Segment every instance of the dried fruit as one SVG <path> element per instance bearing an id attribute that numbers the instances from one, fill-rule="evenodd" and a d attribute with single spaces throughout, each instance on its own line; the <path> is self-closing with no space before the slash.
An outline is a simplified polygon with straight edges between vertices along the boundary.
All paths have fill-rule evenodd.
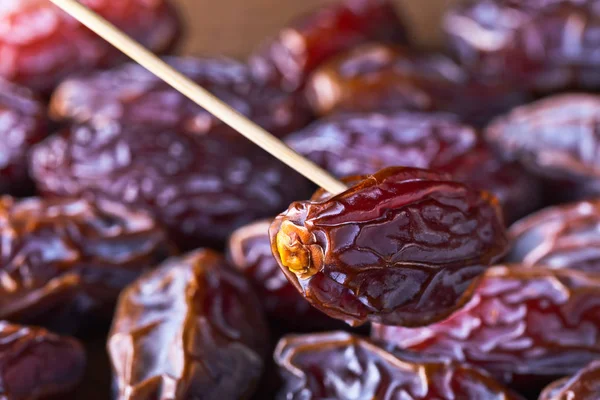
<path id="1" fill-rule="evenodd" d="M 262 80 L 276 83 L 288 91 L 293 91 L 303 86 L 309 73 L 327 59 L 358 44 L 370 41 L 378 41 L 394 43 L 406 43 L 406 30 L 391 1 L 387 0 L 344 0 L 338 3 L 325 6 L 283 28 L 276 37 L 266 41 L 250 58 L 250 63 L 255 75 Z"/>
<path id="2" fill-rule="evenodd" d="M 114 47 L 76 21 L 47 0 L 3 0 L 0 10 L 0 18 L 3 22 L 0 32 L 0 44 L 3 54 L 0 64 L 0 76 L 17 83 L 42 92 L 49 92 L 63 79 L 72 74 L 109 66 L 123 60 L 124 56 Z M 83 4 L 107 19 L 151 50 L 159 53 L 171 49 L 177 40 L 180 32 L 179 20 L 167 0 L 146 1 L 142 0 L 80 0 Z"/>
<path id="3" fill-rule="evenodd" d="M 444 318 L 466 301 L 473 290 L 472 282 L 487 266 L 502 257 L 507 249 L 507 241 L 497 200 L 487 193 L 471 189 L 462 184 L 451 181 L 448 175 L 432 171 L 401 167 L 385 169 L 366 178 L 346 191 L 326 200 L 299 201 L 291 204 L 288 210 L 277 217 L 270 229 L 272 251 L 286 276 L 311 304 L 331 317 L 341 319 L 352 325 L 359 325 L 367 321 L 404 325 L 422 325 Z"/>
<path id="4" fill-rule="evenodd" d="M 586 366 L 571 378 L 565 378 L 553 383 L 544 390 L 540 396 L 539 400 L 596 400 L 600 395 L 600 361 L 594 361 Z"/>
<path id="5" fill-rule="evenodd" d="M 27 165 L 27 155 L 30 148 L 33 144 L 43 139 L 47 134 L 46 111 L 44 105 L 36 99 L 29 90 L 1 79 L 0 81 L 0 193 L 16 195 L 30 194 L 33 188 L 29 175 Z"/>
<path id="6" fill-rule="evenodd" d="M 122 293 L 108 342 L 119 398 L 125 400 L 158 398 L 169 399 L 244 399 L 249 397 L 261 374 L 268 339 L 267 328 L 258 300 L 247 281 L 224 261 L 223 256 L 208 250 L 199 250 L 179 258 L 169 259 L 157 269 L 143 276 Z"/>
<path id="7" fill-rule="evenodd" d="M 409 328 L 374 325 L 371 336 L 374 340 L 386 342 L 407 350 L 449 358 L 481 367 L 505 382 L 520 388 L 532 388 L 538 385 L 544 385 L 557 378 L 575 372 L 589 362 L 600 357 L 600 280 L 595 275 L 567 269 L 553 270 L 540 267 L 531 269 L 515 265 L 510 267 L 500 266 L 487 270 L 470 301 L 461 309 L 445 320 L 429 326 L 420 328 Z"/>
<path id="8" fill-rule="evenodd" d="M 126 124 L 161 126 L 197 134 L 234 135 L 237 139 L 239 134 L 138 64 L 128 63 L 106 71 L 100 71 L 66 80 L 55 91 L 50 104 L 50 113 L 54 120 L 84 122 L 95 119 L 114 120 Z M 272 133 L 281 136 L 301 127 L 310 121 L 311 114 L 303 99 L 299 96 L 286 93 L 277 88 L 256 82 L 245 64 L 226 58 L 198 58 L 166 57 L 165 61 L 222 100 Z"/>
<path id="9" fill-rule="evenodd" d="M 86 361 L 85 352 L 80 343 L 71 338 L 58 336 L 42 328 L 14 325 L 4 321 L 0 321 L 0 374 L 2 378 L 2 384 L 0 388 L 0 397 L 7 400 L 30 400 L 51 398 L 55 395 L 59 398 L 73 389 L 81 379 Z"/>
<path id="10" fill-rule="evenodd" d="M 32 153 L 32 173 L 39 189 L 46 194 L 57 196 L 86 196 L 102 199 L 106 198 L 149 210 L 170 230 L 172 237 L 180 247 L 192 249 L 205 245 L 221 247 L 233 230 L 256 219 L 277 213 L 294 199 L 307 197 L 311 187 L 308 181 L 266 153 L 245 140 L 189 134 L 172 129 L 98 121 L 94 124 L 72 127 L 38 145 Z"/>
<path id="11" fill-rule="evenodd" d="M 280 393 L 280 397 L 291 400 L 302 399 L 366 399 L 381 400 L 404 399 L 436 399 L 443 400 L 466 399 L 489 399 L 508 400 L 521 398 L 496 382 L 484 372 L 468 366 L 404 353 L 390 353 L 368 341 L 344 332 L 333 332 L 320 334 L 286 336 L 278 344 L 274 357 L 287 383 Z"/>
<path id="12" fill-rule="evenodd" d="M 56 308 L 68 307 L 70 303 L 75 302 L 79 311 L 85 311 L 112 306 L 122 288 L 131 282 L 140 274 L 168 256 L 171 250 L 166 234 L 148 214 L 129 210 L 118 204 L 106 202 L 93 203 L 83 200 L 44 200 L 33 198 L 17 201 L 7 196 L 0 197 L 0 227 L 1 251 L 0 266 L 2 273 L 0 288 L 0 318 L 21 321 L 34 319 Z M 55 311 L 52 318 L 59 318 Z"/>

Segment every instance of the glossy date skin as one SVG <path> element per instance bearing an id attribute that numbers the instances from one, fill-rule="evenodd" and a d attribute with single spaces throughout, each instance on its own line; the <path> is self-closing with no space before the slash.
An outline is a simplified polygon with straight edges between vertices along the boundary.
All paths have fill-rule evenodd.
<path id="1" fill-rule="evenodd" d="M 600 398 L 600 361 L 594 361 L 582 369 L 572 377 L 562 379 L 548 386 L 541 394 L 539 400 L 594 400 Z"/>
<path id="2" fill-rule="evenodd" d="M 0 194 L 27 195 L 33 191 L 33 185 L 29 176 L 27 159 L 28 153 L 32 145 L 44 139 L 48 135 L 45 106 L 34 95 L 30 90 L 12 83 L 0 78 Z"/>
<path id="3" fill-rule="evenodd" d="M 555 269 L 562 269 L 566 268 L 590 272 L 600 272 L 600 201 L 589 200 L 547 208 L 519 221 L 510 227 L 509 234 L 512 243 L 512 247 L 506 258 L 507 262 L 518 263 L 528 267 L 534 267 L 540 265 Z"/>
<path id="4" fill-rule="evenodd" d="M 100 71 L 66 80 L 54 92 L 50 105 L 50 116 L 57 121 L 86 122 L 93 119 L 107 119 L 129 124 L 158 125 L 201 135 L 232 135 L 240 139 L 239 134 L 141 66 L 135 63 L 128 63 L 106 71 Z M 311 114 L 302 98 L 284 92 L 278 88 L 257 82 L 246 65 L 232 59 L 220 58 L 165 57 L 167 63 L 270 132 L 280 136 L 302 127 L 311 119 Z"/>
<path id="5" fill-rule="evenodd" d="M 322 116 L 342 112 L 394 111 L 402 110 L 413 111 L 442 111 L 458 115 L 462 120 L 479 125 L 485 124 L 493 117 L 507 111 L 511 108 L 528 100 L 528 96 L 512 86 L 478 80 L 471 76 L 452 60 L 441 54 L 421 54 L 405 47 L 397 47 L 380 44 L 367 44 L 351 50 L 321 65 L 311 76 L 307 83 L 305 91 L 308 100 L 315 113 Z"/>
<path id="6" fill-rule="evenodd" d="M 57 310 L 73 307 L 79 312 L 98 311 L 110 311 L 121 289 L 141 274 L 169 255 L 172 251 L 166 232 L 146 213 L 129 210 L 118 204 L 105 202 L 92 203 L 85 200 L 45 200 L 33 198 L 18 201 L 8 196 L 0 197 L 0 230 L 1 248 L 0 267 L 4 277 L 0 286 L 0 318 L 16 321 L 28 321 L 38 318 L 46 318 L 45 314 L 52 310 L 54 318 L 58 318 Z"/>
<path id="7" fill-rule="evenodd" d="M 518 264 L 511 266 L 497 266 L 487 271 L 481 280 L 472 298 L 465 306 L 445 320 L 426 327 L 412 329 L 374 324 L 371 339 L 381 342 L 385 342 L 407 350 L 451 358 L 460 362 L 466 362 L 489 371 L 499 379 L 520 389 L 530 389 L 548 384 L 552 380 L 575 372 L 589 362 L 600 357 L 600 306 L 600 280 L 595 275 L 567 269 L 553 270 L 540 267 L 532 269 L 524 268 Z"/>
<path id="8" fill-rule="evenodd" d="M 596 54 L 597 44 L 597 31 L 600 26 L 600 12 L 595 1 L 551 1 L 471 0 L 460 4 L 449 11 L 445 18 L 444 28 L 451 50 L 468 70 L 484 79 L 511 82 L 520 86 L 528 85 L 529 89 L 539 92 L 549 92 L 570 89 L 594 90 L 600 87 L 599 61 Z"/>
<path id="9" fill-rule="evenodd" d="M 519 161 L 524 167 L 541 176 L 552 179 L 560 179 L 577 183 L 584 181 L 590 184 L 600 178 L 600 161 L 597 154 L 599 136 L 596 126 L 599 120 L 600 110 L 600 96 L 589 94 L 562 94 L 543 99 L 517 108 L 506 115 L 495 120 L 485 129 L 485 137 L 500 153 L 508 159 Z"/>
<path id="10" fill-rule="evenodd" d="M 32 400 L 56 398 L 60 398 L 73 390 L 80 380 L 86 363 L 86 356 L 82 345 L 74 339 L 56 335 L 44 329 L 35 327 L 16 325 L 0 320 L 0 378 L 2 382 L 0 389 L 0 398 L 7 400 Z"/>
<path id="11" fill-rule="evenodd" d="M 63 79 L 72 74 L 110 66 L 124 59 L 120 51 L 73 19 L 48 0 L 3 0 L 0 10 L 0 20 L 5 21 L 0 31 L 0 45 L 4 52 L 0 65 L 0 76 L 14 82 L 47 94 Z M 153 52 L 160 53 L 172 49 L 179 36 L 181 23 L 167 0 L 148 1 L 138 0 L 81 0 L 82 3 L 111 22 Z"/>
<path id="12" fill-rule="evenodd" d="M 359 399 L 385 400 L 402 399 L 426 400 L 483 399 L 516 400 L 521 398 L 512 393 L 480 370 L 456 363 L 432 359 L 412 354 L 390 353 L 368 341 L 344 332 L 333 332 L 318 334 L 285 336 L 279 343 L 275 351 L 274 357 L 286 382 L 277 399 L 295 400 L 300 399 L 338 399 L 342 400 Z"/>
<path id="13" fill-rule="evenodd" d="M 182 257 L 169 259 L 157 269 L 143 276 L 123 292 L 113 322 L 108 344 L 119 400 L 203 398 L 207 400 L 220 399 L 248 399 L 261 374 L 268 341 L 268 333 L 261 306 L 248 281 L 227 264 L 221 254 L 208 250 L 197 250 Z"/>
<path id="14" fill-rule="evenodd" d="M 338 177 L 369 174 L 374 173 L 383 168 L 400 165 L 419 168 L 428 168 L 449 172 L 456 179 L 477 189 L 489 191 L 495 194 L 503 207 L 506 222 L 511 223 L 541 206 L 541 182 L 526 172 L 516 163 L 504 162 L 492 153 L 479 137 L 474 129 L 457 121 L 451 114 L 398 112 L 394 113 L 374 113 L 344 114 L 322 119 L 289 136 L 285 140 L 290 147 Z"/>
<path id="15" fill-rule="evenodd" d="M 236 228 L 259 218 L 274 215 L 295 199 L 308 197 L 310 190 L 309 182 L 274 158 L 244 139 L 194 135 L 167 128 L 99 121 L 89 125 L 79 125 L 69 128 L 39 144 L 32 153 L 31 170 L 38 189 L 48 195 L 64 197 L 87 196 L 98 199 L 109 199 L 151 211 L 169 230 L 172 238 L 180 248 L 193 249 L 202 246 L 223 247 L 227 238 Z"/>
<path id="16" fill-rule="evenodd" d="M 283 29 L 273 38 L 266 41 L 251 56 L 249 61 L 254 73 L 259 79 L 276 83 L 286 90 L 293 91 L 303 86 L 307 77 L 319 64 L 338 53 L 365 42 L 374 41 L 393 43 L 406 43 L 406 29 L 390 0 L 343 0 L 322 7 L 307 15 L 298 19 Z"/>
<path id="17" fill-rule="evenodd" d="M 490 194 L 471 189 L 464 185 L 450 180 L 449 175 L 422 169 L 397 167 L 382 170 L 330 199 L 293 202 L 287 211 L 279 215 L 270 228 L 271 247 L 274 255 L 287 278 L 311 304 L 331 317 L 341 319 L 354 326 L 370 321 L 394 325 L 414 326 L 427 324 L 442 319 L 467 301 L 473 289 L 472 283 L 488 266 L 504 255 L 508 245 L 498 201 Z"/>

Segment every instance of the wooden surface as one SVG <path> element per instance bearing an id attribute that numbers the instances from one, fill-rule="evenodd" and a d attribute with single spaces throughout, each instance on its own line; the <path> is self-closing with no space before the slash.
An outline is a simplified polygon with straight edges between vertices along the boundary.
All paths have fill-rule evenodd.
<path id="1" fill-rule="evenodd" d="M 186 23 L 187 33 L 183 51 L 187 54 L 221 54 L 236 57 L 244 57 L 264 38 L 274 33 L 292 18 L 333 0 L 171 0 L 176 3 Z M 394 0 L 409 25 L 414 36 L 418 42 L 427 45 L 433 45 L 439 41 L 439 21 L 444 8 L 457 0 Z"/>

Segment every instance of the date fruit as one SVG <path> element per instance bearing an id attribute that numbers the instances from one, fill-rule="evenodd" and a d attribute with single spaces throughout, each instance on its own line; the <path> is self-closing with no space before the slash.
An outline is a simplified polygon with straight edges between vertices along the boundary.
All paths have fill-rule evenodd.
<path id="1" fill-rule="evenodd" d="M 548 386 L 541 394 L 539 400 L 595 400 L 600 398 L 600 361 L 594 361 L 585 367 L 572 377 L 562 379 Z"/>
<path id="2" fill-rule="evenodd" d="M 382 170 L 337 195 L 325 200 L 299 201 L 291 204 L 288 210 L 277 217 L 270 229 L 272 251 L 286 277 L 311 304 L 331 317 L 341 319 L 354 326 L 370 321 L 394 325 L 414 326 L 427 324 L 444 318 L 467 301 L 474 287 L 472 283 L 488 266 L 503 256 L 508 244 L 497 200 L 490 194 L 472 189 L 450 179 L 449 175 L 422 169 L 397 167 Z"/>
<path id="3" fill-rule="evenodd" d="M 485 133 L 486 139 L 502 154 L 509 160 L 517 160 L 525 167 L 538 175 L 552 179 L 560 179 L 575 182 L 600 180 L 600 156 L 596 150 L 600 134 L 596 128 L 600 120 L 600 96 L 589 94 L 563 94 L 543 99 L 515 109 L 505 116 L 498 118 L 487 127 Z"/>
<path id="4" fill-rule="evenodd" d="M 522 87 L 526 85 L 532 90 L 544 93 L 561 90 L 576 89 L 594 90 L 600 88 L 599 60 L 596 54 L 598 43 L 597 32 L 600 27 L 600 11 L 595 1 L 544 1 L 536 0 L 526 1 L 504 0 L 470 0 L 459 4 L 446 14 L 444 26 L 450 48 L 467 70 L 483 79 L 505 81 Z"/>
<path id="5" fill-rule="evenodd" d="M 345 332 L 333 332 L 328 333 L 305 335 L 290 335 L 281 339 L 275 351 L 274 357 L 286 382 L 278 398 L 290 400 L 311 399 L 338 399 L 342 400 L 359 399 L 386 400 L 401 399 L 425 400 L 484 399 L 515 400 L 520 398 L 498 383 L 484 372 L 466 365 L 396 352 L 391 353 L 366 340 Z"/>
<path id="6" fill-rule="evenodd" d="M 66 393 L 70 393 L 81 380 L 86 362 L 85 352 L 82 345 L 74 339 L 56 335 L 44 329 L 35 327 L 16 325 L 0 320 L 0 374 L 2 382 L 0 386 L 0 398 L 7 400 L 32 400 L 54 398 L 62 398 Z"/>
<path id="7" fill-rule="evenodd" d="M 109 66 L 126 58 L 118 50 L 47 0 L 3 0 L 0 9 L 0 20 L 4 22 L 0 28 L 0 46 L 4 52 L 0 62 L 0 76 L 14 82 L 47 94 L 63 79 L 72 74 Z M 179 37 L 180 26 L 179 19 L 167 0 L 81 0 L 81 3 L 111 22 L 152 51 L 160 53 L 171 49 Z"/>
<path id="8" fill-rule="evenodd" d="M 155 270 L 145 274 L 123 292 L 113 322 L 108 344 L 119 400 L 160 399 L 248 399 L 261 374 L 268 341 L 267 327 L 259 301 L 248 282 L 228 264 L 220 254 L 209 250 L 197 250 L 182 257 L 169 259 Z"/>
<path id="9" fill-rule="evenodd" d="M 394 345 L 406 350 L 446 357 L 483 368 L 503 381 L 521 389 L 547 384 L 552 380 L 565 375 L 574 373 L 589 362 L 600 357 L 600 279 L 595 275 L 567 269 L 553 270 L 541 267 L 529 269 L 518 265 L 498 266 L 487 270 L 470 301 L 447 319 L 427 327 L 415 328 L 394 327 L 375 324 L 372 331 L 372 339 Z"/>
<path id="10" fill-rule="evenodd" d="M 419 54 L 407 48 L 390 46 L 381 44 L 367 44 L 349 51 L 321 65 L 311 76 L 306 85 L 306 96 L 315 113 L 322 116 L 340 112 L 396 111 L 400 110 L 415 111 L 443 111 L 455 114 L 465 121 L 479 125 L 485 124 L 493 117 L 503 113 L 528 100 L 528 96 L 514 87 L 475 79 L 449 58 L 440 54 Z"/>
<path id="11" fill-rule="evenodd" d="M 33 191 L 33 185 L 29 176 L 27 158 L 31 146 L 45 138 L 47 134 L 46 107 L 27 89 L 11 83 L 0 78 L 0 194 L 26 195 Z"/>
<path id="12" fill-rule="evenodd" d="M 51 99 L 50 108 L 51 117 L 58 121 L 86 122 L 93 119 L 105 119 L 118 121 L 125 124 L 139 124 L 165 127 L 202 135 L 210 133 L 216 135 L 229 134 L 239 138 L 238 133 L 141 66 L 135 63 L 128 63 L 106 71 L 99 71 L 83 76 L 70 78 L 58 86 Z M 228 104 L 272 133 L 281 136 L 306 125 L 311 120 L 311 114 L 304 100 L 299 96 L 286 93 L 276 87 L 258 83 L 252 76 L 249 68 L 240 62 L 226 58 L 165 57 L 166 62 Z"/>
<path id="13" fill-rule="evenodd" d="M 113 306 L 121 289 L 131 282 L 144 271 L 149 269 L 168 256 L 171 251 L 166 232 L 146 213 L 128 210 L 120 204 L 105 202 L 92 203 L 85 200 L 45 200 L 33 198 L 18 201 L 8 196 L 0 197 L 0 268 L 3 276 L 0 285 L 0 318 L 21 321 L 29 321 L 50 312 L 76 303 L 78 311 L 99 310 Z"/>
<path id="14" fill-rule="evenodd" d="M 340 52 L 351 48 L 363 42 L 376 41 L 395 43 L 405 43 L 407 34 L 404 25 L 390 0 L 344 0 L 337 3 L 327 5 L 293 22 L 279 32 L 277 36 L 266 41 L 249 59 L 256 76 L 263 80 L 274 82 L 289 91 L 294 91 L 303 85 L 309 73 L 325 60 Z"/>
<path id="15" fill-rule="evenodd" d="M 509 231 L 512 247 L 506 258 L 507 262 L 518 263 L 527 267 L 542 265 L 549 268 L 558 269 L 566 268 L 590 272 L 600 272 L 600 201 L 590 200 L 546 208 L 519 221 L 512 226 Z"/>
<path id="16" fill-rule="evenodd" d="M 236 228 L 259 218 L 274 215 L 295 199 L 309 197 L 310 182 L 274 158 L 243 139 L 196 135 L 165 128 L 122 124 L 112 121 L 96 121 L 96 123 L 71 127 L 37 145 L 32 154 L 32 174 L 39 190 L 48 195 L 67 197 L 87 196 L 99 199 L 109 199 L 151 211 L 170 231 L 171 236 L 181 248 L 192 249 L 207 245 L 222 248 L 227 238 Z"/>
<path id="17" fill-rule="evenodd" d="M 320 120 L 285 138 L 286 143 L 295 150 L 338 177 L 371 174 L 383 168 L 400 165 L 404 166 L 435 169 L 450 173 L 454 178 L 475 188 L 492 192 L 497 196 L 503 208 L 506 221 L 510 223 L 540 207 L 542 188 L 539 180 L 527 173 L 516 163 L 506 163 L 495 156 L 479 137 L 474 129 L 457 121 L 455 117 L 448 114 L 433 114 L 398 112 L 389 114 L 375 113 L 338 115 Z"/>

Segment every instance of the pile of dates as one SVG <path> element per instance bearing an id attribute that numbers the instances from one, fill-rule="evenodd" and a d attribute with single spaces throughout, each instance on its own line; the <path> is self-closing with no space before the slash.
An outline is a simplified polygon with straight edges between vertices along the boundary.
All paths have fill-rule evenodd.
<path id="1" fill-rule="evenodd" d="M 335 194 L 315 186 L 143 68 L 126 60 L 118 51 L 46 0 L 0 0 L 0 365 L 0 399 L 13 400 L 406 400 L 600 400 L 600 3 L 595 0 L 464 0 L 447 9 L 440 24 L 446 39 L 442 48 L 425 50 L 414 44 L 403 11 L 390 0 L 337 0 L 296 19 L 253 50 L 245 61 L 221 57 L 183 57 L 174 52 L 186 32 L 172 0 L 79 0 L 157 54 L 173 67 L 346 184 L 346 190 Z"/>

